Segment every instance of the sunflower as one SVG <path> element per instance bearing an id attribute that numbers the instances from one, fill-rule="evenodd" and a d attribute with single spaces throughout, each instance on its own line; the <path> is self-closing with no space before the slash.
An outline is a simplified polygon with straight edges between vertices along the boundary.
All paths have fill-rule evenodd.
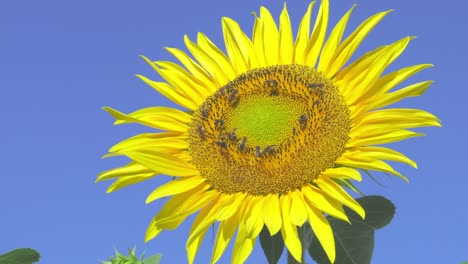
<path id="1" fill-rule="evenodd" d="M 173 180 L 155 189 L 147 198 L 147 203 L 166 197 L 170 197 L 151 222 L 146 233 L 146 241 L 153 239 L 163 230 L 175 229 L 189 216 L 198 212 L 194 220 L 186 246 L 189 264 L 193 262 L 199 247 L 209 227 L 216 223 L 217 233 L 212 255 L 212 262 L 217 262 L 235 235 L 232 263 L 243 263 L 253 249 L 260 232 L 265 225 L 271 235 L 280 232 L 291 255 L 300 262 L 302 258 L 302 249 L 297 228 L 308 221 L 332 263 L 335 258 L 335 243 L 332 230 L 324 215 L 328 215 L 349 222 L 343 208 L 343 204 L 364 218 L 366 212 L 343 188 L 355 190 L 352 180 L 361 181 L 360 171 L 379 171 L 407 179 L 385 161 L 403 162 L 416 168 L 416 163 L 401 153 L 380 145 L 423 135 L 407 129 L 426 126 L 440 126 L 439 120 L 432 114 L 419 109 L 391 108 L 387 106 L 408 97 L 419 96 L 430 86 L 431 81 L 416 83 L 397 90 L 393 88 L 416 73 L 433 65 L 421 64 L 407 67 L 384 75 L 384 71 L 403 51 L 413 38 L 406 37 L 388 45 L 376 48 L 350 63 L 350 58 L 367 35 L 390 11 L 382 12 L 371 16 L 343 40 L 343 35 L 354 5 L 338 22 L 326 39 L 330 2 L 322 0 L 314 27 L 310 33 L 311 15 L 314 3 L 310 4 L 301 21 L 294 41 L 288 10 L 285 4 L 279 19 L 279 28 L 268 10 L 261 6 L 259 16 L 255 14 L 252 37 L 245 34 L 234 20 L 224 17 L 222 23 L 226 54 L 202 33 L 198 33 L 196 43 L 185 36 L 184 40 L 189 53 L 175 48 L 166 48 L 180 63 L 143 59 L 166 81 L 160 82 L 137 75 L 146 83 L 184 109 L 159 106 L 144 108 L 128 114 L 107 107 L 103 108 L 116 119 L 115 124 L 139 123 L 158 130 L 132 137 L 113 146 L 108 155 L 124 155 L 132 160 L 128 165 L 101 173 L 96 181 L 115 179 L 108 192 L 161 175 L 174 176 Z"/>

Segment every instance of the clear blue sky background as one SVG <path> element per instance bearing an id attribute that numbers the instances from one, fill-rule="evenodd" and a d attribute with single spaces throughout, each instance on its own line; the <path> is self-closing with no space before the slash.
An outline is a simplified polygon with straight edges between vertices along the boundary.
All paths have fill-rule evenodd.
<path id="1" fill-rule="evenodd" d="M 144 233 L 149 222 L 162 204 L 145 205 L 145 198 L 162 180 L 156 179 L 109 194 L 104 193 L 109 183 L 94 184 L 95 176 L 101 171 L 124 164 L 124 158 L 99 159 L 113 143 L 149 129 L 134 125 L 114 127 L 112 118 L 99 108 L 108 105 L 126 112 L 153 105 L 174 105 L 137 79 L 134 74 L 139 73 L 158 79 L 156 75 L 137 55 L 143 54 L 154 60 L 173 60 L 162 48 L 168 46 L 183 48 L 183 34 L 195 38 L 198 31 L 204 32 L 222 47 L 220 19 L 223 15 L 236 19 L 249 34 L 253 21 L 252 11 L 258 11 L 261 5 L 266 5 L 278 17 L 284 1 L 237 0 L 233 1 L 208 0 L 140 1 L 102 0 L 61 1 L 55 0 L 32 1 L 18 0 L 2 0 L 0 6 L 0 111 L 1 115 L 0 144 L 0 253 L 19 247 L 33 247 L 42 253 L 42 263 L 95 263 L 112 255 L 114 247 L 122 251 L 136 245 L 140 252 L 145 248 L 149 254 L 162 252 L 164 263 L 186 263 L 185 244 L 191 221 L 186 222 L 176 231 L 167 231 L 148 244 L 143 243 Z M 423 97 L 407 99 L 401 106 L 427 109 L 443 120 L 443 128 L 421 129 L 429 136 L 391 145 L 418 161 L 418 171 L 403 165 L 395 166 L 410 178 L 410 185 L 396 178 L 379 175 L 384 188 L 368 180 L 359 185 L 368 194 L 381 194 L 392 200 L 398 208 L 395 218 L 389 227 L 377 232 L 373 263 L 458 263 L 468 259 L 467 204 L 467 113 L 466 100 L 468 93 L 466 62 L 468 43 L 466 36 L 466 5 L 462 0 L 448 4 L 417 0 L 411 1 L 331 0 L 331 20 L 334 24 L 354 2 L 359 4 L 350 20 L 350 30 L 367 17 L 379 11 L 396 8 L 370 35 L 358 51 L 359 55 L 370 49 L 409 35 L 418 37 L 390 69 L 394 69 L 418 63 L 433 63 L 437 66 L 418 75 L 412 81 L 431 79 L 437 81 Z M 296 28 L 309 1 L 294 0 L 287 3 Z M 212 246 L 212 234 L 208 233 L 196 263 L 208 263 Z M 262 263 L 266 261 L 257 246 L 247 263 Z M 229 263 L 229 251 L 222 260 Z"/>

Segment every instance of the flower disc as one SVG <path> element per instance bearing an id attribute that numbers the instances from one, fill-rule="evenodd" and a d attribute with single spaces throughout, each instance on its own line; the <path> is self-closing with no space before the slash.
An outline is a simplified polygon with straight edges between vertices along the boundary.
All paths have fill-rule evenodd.
<path id="1" fill-rule="evenodd" d="M 344 152 L 350 127 L 349 112 L 343 97 L 332 83 L 313 68 L 301 65 L 292 64 L 253 69 L 240 76 L 220 89 L 206 100 L 195 113 L 190 125 L 189 150 L 194 165 L 214 188 L 225 193 L 245 192 L 254 195 L 266 195 L 270 193 L 282 193 L 297 189 L 314 180 L 322 171 L 333 166 L 335 159 Z"/>

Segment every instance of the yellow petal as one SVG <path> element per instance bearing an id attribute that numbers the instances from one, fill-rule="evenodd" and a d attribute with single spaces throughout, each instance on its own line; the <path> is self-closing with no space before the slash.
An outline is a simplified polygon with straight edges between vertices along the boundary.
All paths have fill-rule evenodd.
<path id="1" fill-rule="evenodd" d="M 162 227 L 156 224 L 160 219 L 169 218 L 171 219 L 170 216 L 181 211 L 184 207 L 184 203 L 194 198 L 199 198 L 208 187 L 206 186 L 200 186 L 187 192 L 175 195 L 168 200 L 158 213 L 152 220 L 147 229 L 145 237 L 145 242 L 149 241 L 158 235 L 163 229 Z M 171 224 L 165 226 L 165 229 L 175 228 L 186 219 L 179 214 L 179 217 L 173 218 Z M 189 215 L 190 212 L 188 212 L 185 217 Z"/>
<path id="2" fill-rule="evenodd" d="M 216 86 L 216 84 L 214 81 L 204 69 L 198 64 L 194 61 L 184 52 L 178 49 L 174 48 L 167 48 L 165 49 L 181 62 L 184 67 L 188 70 L 198 79 L 203 83 L 211 87 Z"/>
<path id="3" fill-rule="evenodd" d="M 391 166 L 384 162 L 380 160 L 372 159 L 368 157 L 361 157 L 354 152 L 348 150 L 347 154 L 346 152 L 339 158 L 334 163 L 338 164 L 351 167 L 359 169 L 368 170 L 380 171 L 392 174 L 399 177 L 408 182 L 407 178 L 398 172 L 394 170 Z"/>
<path id="4" fill-rule="evenodd" d="M 238 72 L 243 73 L 249 69 L 259 67 L 259 63 L 254 51 L 253 43 L 250 40 L 241 29 L 238 23 L 233 20 L 229 18 L 223 17 L 222 22 L 224 39 L 227 52 L 232 64 L 234 65 Z"/>
<path id="5" fill-rule="evenodd" d="M 305 65 L 312 66 L 310 67 L 315 67 L 318 57 L 322 49 L 323 44 L 325 37 L 327 29 L 329 14 L 329 0 L 322 0 L 322 1 L 316 21 L 314 27 L 307 49 L 307 53 L 308 53 L 306 58 Z"/>
<path id="6" fill-rule="evenodd" d="M 370 109 L 374 109 L 384 107 L 388 105 L 392 104 L 401 100 L 408 97 L 413 97 L 422 95 L 433 82 L 434 81 L 426 81 L 418 83 L 406 87 L 391 93 L 384 94 L 375 96 L 376 97 L 371 97 L 367 100 L 371 103 L 365 108 Z"/>
<path id="7" fill-rule="evenodd" d="M 141 75 L 136 75 L 147 84 L 169 99 L 183 107 L 184 107 L 191 110 L 195 110 L 197 109 L 199 104 L 195 102 L 190 98 L 185 97 L 179 93 L 172 87 L 168 84 L 164 82 L 156 82 L 149 79 Z"/>
<path id="8" fill-rule="evenodd" d="M 219 227 L 215 243 L 213 249 L 212 258 L 211 263 L 216 263 L 222 255 L 232 238 L 239 224 L 239 218 L 237 215 L 233 215 L 233 216 L 221 222 Z"/>
<path id="9" fill-rule="evenodd" d="M 116 110 L 109 107 L 103 107 L 103 110 L 107 111 L 110 115 L 116 119 L 115 125 L 129 123 L 139 123 L 153 128 L 178 132 L 185 132 L 188 130 L 188 126 L 173 117 L 168 116 L 172 114 L 178 118 L 177 113 L 173 111 L 166 113 L 161 108 L 160 113 L 154 112 L 141 113 L 135 114 L 135 112 L 128 115 Z M 169 107 L 165 109 L 170 109 Z"/>
<path id="10" fill-rule="evenodd" d="M 197 238 L 197 236 L 216 221 L 216 214 L 220 207 L 222 207 L 224 202 L 224 194 L 220 195 L 214 199 L 211 203 L 201 210 L 195 219 L 192 225 L 189 236 L 187 240 L 187 246 L 195 241 L 192 241 Z"/>
<path id="11" fill-rule="evenodd" d="M 154 171 L 153 173 L 145 175 L 139 176 L 131 176 L 123 178 L 120 178 L 116 180 L 110 185 L 106 191 L 108 193 L 110 193 L 120 189 L 127 186 L 141 182 L 146 180 L 155 176 L 155 175 Z"/>
<path id="12" fill-rule="evenodd" d="M 252 239 L 244 237 L 239 237 L 238 233 L 234 247 L 233 255 L 232 259 L 232 263 L 244 263 L 252 251 L 255 246 L 256 240 L 257 239 Z"/>
<path id="13" fill-rule="evenodd" d="M 154 61 L 154 65 L 164 70 L 173 72 L 185 81 L 189 83 L 194 91 L 195 92 L 205 98 L 210 95 L 212 91 L 219 86 L 213 86 L 209 83 L 204 83 L 199 79 L 194 76 L 194 75 L 178 64 L 170 61 Z"/>
<path id="14" fill-rule="evenodd" d="M 356 169 L 345 167 L 340 167 L 336 168 L 330 168 L 324 171 L 322 174 L 327 176 L 331 178 L 348 179 L 353 179 L 357 181 L 361 181 L 362 179 L 361 174 Z"/>
<path id="15" fill-rule="evenodd" d="M 410 37 L 406 37 L 382 49 L 376 54 L 376 58 L 369 61 L 363 60 L 361 64 L 365 68 L 353 71 L 358 73 L 357 75 L 353 75 L 348 81 L 349 83 L 349 87 L 344 88 L 344 95 L 347 99 L 348 105 L 352 105 L 363 100 L 365 98 L 367 98 L 367 92 L 371 86 L 375 83 L 384 71 L 405 49 L 412 38 Z M 346 71 L 345 68 L 342 72 Z M 350 77 L 353 74 L 349 74 Z M 359 68 L 360 65 L 356 66 Z"/>
<path id="16" fill-rule="evenodd" d="M 363 80 L 368 75 L 368 72 L 372 66 L 379 68 L 379 70 L 375 72 L 379 73 L 382 67 L 386 67 L 402 52 L 409 42 L 410 40 L 415 39 L 412 37 L 406 37 L 387 45 L 381 46 L 370 51 L 366 53 L 362 56 L 357 59 L 348 66 L 343 69 L 335 76 L 335 80 L 341 82 L 355 84 L 353 85 L 359 84 L 359 80 Z M 371 76 L 377 79 L 380 74 L 374 74 Z M 354 81 L 356 83 L 350 83 Z"/>
<path id="17" fill-rule="evenodd" d="M 177 72 L 171 70 L 163 69 L 159 68 L 156 63 L 154 63 L 147 58 L 143 56 L 142 57 L 145 61 L 152 66 L 155 71 L 169 84 L 170 84 L 174 91 L 175 91 L 182 96 L 193 102 L 198 105 L 202 104 L 206 97 L 210 94 L 204 89 L 195 89 L 196 85 L 191 81 L 191 79 L 186 77 L 185 74 L 180 74 Z"/>
<path id="18" fill-rule="evenodd" d="M 297 189 L 291 192 L 290 191 L 291 199 L 291 205 L 290 218 L 292 223 L 297 226 L 302 226 L 307 219 L 307 212 L 305 203 L 303 199 L 302 193 L 298 190 Z"/>
<path id="19" fill-rule="evenodd" d="M 337 184 L 329 178 L 325 176 L 317 178 L 316 183 L 319 187 L 321 189 L 354 211 L 364 219 L 365 217 L 365 212 L 361 205 L 355 201 L 352 197 Z"/>
<path id="20" fill-rule="evenodd" d="M 363 138 L 351 138 L 346 145 L 347 148 L 364 146 L 373 145 L 378 145 L 390 143 L 395 142 L 414 137 L 424 136 L 424 134 L 406 130 L 400 129 L 392 131 L 384 131 L 377 129 L 367 132 L 362 132 L 358 135 Z"/>
<path id="21" fill-rule="evenodd" d="M 267 65 L 266 58 L 265 59 L 264 40 L 264 28 L 263 21 L 254 13 L 255 17 L 254 26 L 253 25 L 252 36 L 252 41 L 254 48 L 254 50 L 256 54 L 260 64 L 263 67 Z"/>
<path id="22" fill-rule="evenodd" d="M 262 208 L 264 200 L 260 197 L 252 197 L 252 199 L 245 213 L 244 220 L 245 229 L 247 238 L 255 239 L 261 231 L 263 227 L 264 224 L 262 214 Z"/>
<path id="23" fill-rule="evenodd" d="M 262 212 L 263 220 L 269 231 L 271 236 L 275 235 L 281 228 L 282 224 L 281 211 L 280 202 L 277 194 L 270 194 L 265 197 L 264 196 L 264 201 L 262 209 Z"/>
<path id="24" fill-rule="evenodd" d="M 208 53 L 196 44 L 190 40 L 188 36 L 184 35 L 184 41 L 186 46 L 190 52 L 200 64 L 210 75 L 217 82 L 218 86 L 222 86 L 226 83 L 228 79 L 220 65 L 211 57 L 209 53 Z M 213 88 L 210 93 L 213 93 L 217 88 Z"/>
<path id="25" fill-rule="evenodd" d="M 202 33 L 198 33 L 198 44 L 202 50 L 205 50 L 207 54 L 209 54 L 221 67 L 226 75 L 227 79 L 226 81 L 219 80 L 218 83 L 224 85 L 227 81 L 235 79 L 239 73 L 237 72 L 228 58 L 209 38 Z M 216 75 L 214 78 L 218 78 Z"/>
<path id="26" fill-rule="evenodd" d="M 192 264 L 195 258 L 196 253 L 197 253 L 200 246 L 204 238 L 209 227 L 210 226 L 206 226 L 192 241 L 191 243 L 186 245 L 186 249 L 187 253 L 188 263 Z"/>
<path id="27" fill-rule="evenodd" d="M 167 133 L 146 133 L 135 136 L 127 139 L 118 143 L 110 148 L 109 152 L 118 152 L 116 153 L 145 149 L 151 149 L 157 151 L 168 153 L 176 153 L 188 149 L 188 143 L 185 137 L 178 136 L 181 134 L 173 134 L 176 136 L 171 136 Z M 165 134 L 167 135 L 160 135 Z"/>
<path id="28" fill-rule="evenodd" d="M 280 41 L 279 56 L 279 64 L 289 64 L 293 63 L 293 35 L 289 16 L 285 2 L 284 4 L 283 10 L 280 16 L 279 43 Z"/>
<path id="29" fill-rule="evenodd" d="M 346 64 L 360 44 L 370 32 L 391 10 L 389 11 L 383 12 L 376 14 L 372 16 L 366 20 L 349 36 L 340 44 L 335 53 L 330 61 L 331 63 L 327 72 L 327 76 L 333 76 Z"/>
<path id="30" fill-rule="evenodd" d="M 365 113 L 356 118 L 352 120 L 352 130 L 359 126 L 366 126 L 374 124 L 416 124 L 416 126 L 409 126 L 405 128 L 414 127 L 418 127 L 422 125 L 429 125 L 440 126 L 440 120 L 435 116 L 423 110 L 415 109 L 411 109 L 393 108 L 391 109 L 384 109 Z"/>
<path id="31" fill-rule="evenodd" d="M 149 122 L 155 122 L 159 118 L 165 117 L 166 118 L 172 118 L 172 122 L 174 120 L 183 124 L 189 124 L 192 120 L 192 115 L 175 108 L 158 106 L 156 107 L 151 107 L 143 108 L 129 114 L 128 115 L 135 118 Z M 117 125 L 118 124 L 123 121 L 116 121 Z"/>
<path id="32" fill-rule="evenodd" d="M 217 220 L 221 221 L 225 220 L 235 214 L 239 209 L 239 207 L 244 200 L 246 195 L 241 193 L 236 193 L 229 195 L 225 195 L 223 198 L 223 205 L 218 211 L 216 217 Z"/>
<path id="33" fill-rule="evenodd" d="M 294 47 L 295 52 L 294 57 L 294 63 L 299 64 L 304 64 L 306 59 L 306 55 L 307 55 L 306 51 L 309 39 L 310 25 L 312 9 L 315 3 L 316 2 L 311 2 L 308 7 L 308 8 L 301 21 L 299 27 L 295 43 L 295 49 Z"/>
<path id="34" fill-rule="evenodd" d="M 279 53 L 279 36 L 278 29 L 274 20 L 269 10 L 262 6 L 260 9 L 260 19 L 263 23 L 263 28 L 264 36 L 263 36 L 265 56 L 267 64 L 266 66 L 275 65 L 279 63 L 278 57 Z"/>
<path id="35" fill-rule="evenodd" d="M 374 159 L 378 159 L 394 161 L 405 163 L 416 168 L 417 168 L 417 163 L 407 157 L 403 154 L 394 150 L 388 148 L 382 147 L 378 147 L 372 146 L 374 147 L 360 147 L 355 150 L 354 149 L 351 151 L 357 151 L 361 152 L 361 155 L 364 154 L 364 157 L 369 157 Z"/>
<path id="36" fill-rule="evenodd" d="M 290 218 L 291 204 L 291 198 L 288 194 L 280 196 L 281 210 L 281 214 L 283 218 L 283 223 L 281 229 L 281 233 L 284 241 L 287 248 L 291 254 L 297 261 L 301 262 L 302 256 L 302 246 L 298 236 L 297 227 L 292 223 Z"/>
<path id="37" fill-rule="evenodd" d="M 260 197 L 248 196 L 245 202 L 245 210 L 242 216 L 240 217 L 241 219 L 233 251 L 232 263 L 243 263 L 248 257 L 253 249 L 255 245 L 256 238 L 262 229 L 263 225 L 262 217 L 260 213 L 261 211 L 261 204 L 258 203 L 262 200 Z"/>
<path id="38" fill-rule="evenodd" d="M 390 90 L 402 82 L 415 74 L 420 71 L 434 66 L 431 64 L 419 64 L 421 65 L 416 65 L 397 70 L 382 77 L 370 88 L 369 87 L 368 96 L 376 94 L 381 94 L 386 92 Z"/>
<path id="39" fill-rule="evenodd" d="M 175 180 L 169 182 L 161 186 L 156 189 L 147 197 L 146 202 L 147 204 L 161 198 L 177 194 L 188 191 L 198 186 L 206 181 L 206 179 L 202 177 L 198 176 L 189 177 L 179 178 Z"/>
<path id="40" fill-rule="evenodd" d="M 144 166 L 156 171 L 158 171 L 163 174 L 174 176 L 189 176 L 198 175 L 199 173 L 198 169 L 197 169 L 187 162 L 173 156 L 165 153 L 148 150 L 141 150 L 139 151 L 132 151 L 124 152 L 124 154 L 133 160 Z"/>
<path id="41" fill-rule="evenodd" d="M 194 221 L 191 228 L 189 237 L 186 244 L 187 252 L 189 263 L 192 263 L 204 237 L 208 228 L 214 223 L 216 219 L 215 216 L 216 212 L 221 205 L 219 202 L 222 195 L 217 196 L 219 197 L 214 198 L 212 202 L 203 208 L 197 216 Z"/>
<path id="42" fill-rule="evenodd" d="M 388 123 L 375 124 L 371 124 L 363 126 L 357 126 L 350 130 L 349 136 L 354 139 L 359 139 L 372 138 L 380 136 L 384 136 L 394 132 L 402 131 L 406 131 L 405 129 L 411 128 L 415 128 L 429 126 L 441 126 L 441 124 L 437 121 L 410 122 L 403 120 L 398 120 L 389 119 Z M 413 135 L 416 136 L 421 136 L 425 134 Z M 393 136 L 400 135 L 398 134 L 394 134 Z M 388 142 L 393 142 L 392 140 Z M 394 123 L 391 122 L 394 121 Z"/>
<path id="43" fill-rule="evenodd" d="M 126 177 L 141 177 L 158 174 L 158 172 L 154 171 L 134 162 L 130 162 L 130 163 L 124 166 L 105 171 L 99 174 L 95 182 L 98 182 L 115 178 Z"/>
<path id="44" fill-rule="evenodd" d="M 165 229 L 174 229 L 176 226 L 173 222 L 177 222 L 177 225 L 182 221 L 178 221 L 179 217 L 184 219 L 188 216 L 203 208 L 212 202 L 218 195 L 218 193 L 214 191 L 209 191 L 207 192 L 199 192 L 191 197 L 186 197 L 186 201 L 172 211 L 167 214 L 159 214 L 156 217 L 155 225 L 161 227 Z"/>
<path id="45" fill-rule="evenodd" d="M 332 197 L 331 197 L 323 191 L 312 185 L 305 185 L 302 189 L 304 200 L 309 207 L 315 207 L 324 212 L 336 218 L 344 221 L 349 222 L 348 218 L 343 208 L 341 203 L 336 200 Z"/>
<path id="46" fill-rule="evenodd" d="M 344 32 L 350 16 L 356 5 L 353 5 L 349 11 L 342 17 L 333 29 L 324 46 L 322 52 L 320 56 L 320 60 L 318 66 L 318 71 L 321 71 L 328 78 L 332 78 L 333 76 L 329 74 L 328 69 L 332 63 L 331 59 L 335 53 L 336 50 L 341 41 Z"/>
<path id="47" fill-rule="evenodd" d="M 329 259 L 331 263 L 334 263 L 336 255 L 335 246 L 335 242 L 332 229 L 326 218 L 324 216 L 322 212 L 317 209 L 313 207 L 307 207 L 309 219 L 309 222 L 316 236 L 323 248 Z"/>

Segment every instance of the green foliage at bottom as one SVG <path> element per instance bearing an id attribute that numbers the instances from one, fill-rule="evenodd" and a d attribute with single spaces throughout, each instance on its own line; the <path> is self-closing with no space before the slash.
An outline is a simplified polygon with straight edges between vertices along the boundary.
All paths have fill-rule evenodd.
<path id="1" fill-rule="evenodd" d="M 144 258 L 144 254 L 140 257 L 141 258 L 137 257 L 135 253 L 136 249 L 134 247 L 132 250 L 128 249 L 128 256 L 126 256 L 120 253 L 116 250 L 115 249 L 116 254 L 115 257 L 113 257 L 109 258 L 109 261 L 103 261 L 102 264 L 159 264 L 161 260 L 162 255 L 161 254 L 157 254 L 147 258 Z"/>
<path id="2" fill-rule="evenodd" d="M 277 263 L 284 249 L 284 242 L 283 240 L 280 232 L 272 236 L 270 234 L 267 228 L 265 227 L 264 227 L 261 232 L 259 237 L 261 245 L 269 264 Z"/>
<path id="3" fill-rule="evenodd" d="M 40 257 L 40 254 L 36 251 L 32 249 L 28 248 L 22 248 L 20 249 L 16 249 L 6 253 L 2 255 L 0 255 L 0 264 L 31 264 L 39 261 Z"/>

